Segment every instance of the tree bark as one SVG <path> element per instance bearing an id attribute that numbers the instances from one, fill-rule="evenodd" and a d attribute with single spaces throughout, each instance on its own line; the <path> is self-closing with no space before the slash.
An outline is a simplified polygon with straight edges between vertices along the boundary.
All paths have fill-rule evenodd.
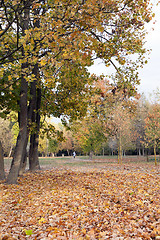
<path id="1" fill-rule="evenodd" d="M 104 157 L 104 147 L 102 148 L 103 154 Z"/>
<path id="2" fill-rule="evenodd" d="M 24 171 L 25 173 L 27 162 L 27 151 L 25 151 L 24 156 L 24 157 L 21 162 L 19 173 L 19 176 L 23 175 Z"/>
<path id="3" fill-rule="evenodd" d="M 29 170 L 32 171 L 39 170 L 40 168 L 39 160 L 38 155 L 38 138 L 37 134 L 33 134 L 31 135 L 30 146 L 29 161 Z"/>
<path id="4" fill-rule="evenodd" d="M 30 129 L 31 127 L 32 129 L 32 124 L 36 123 L 35 122 L 35 118 L 34 115 L 35 117 L 36 105 L 36 80 L 32 82 L 31 81 L 30 90 L 30 99 L 28 109 L 28 121 L 27 136 L 26 143 L 25 152 L 23 156 L 24 158 L 22 159 L 20 168 L 19 175 L 22 175 L 25 170 L 27 163 L 27 146 L 29 137 Z M 33 74 L 37 75 L 36 72 L 38 68 L 38 64 L 35 64 L 35 65 L 32 72 Z"/>
<path id="5" fill-rule="evenodd" d="M 90 151 L 89 158 L 91 161 L 93 158 L 93 151 Z"/>
<path id="6" fill-rule="evenodd" d="M 120 164 L 122 164 L 122 141 L 121 136 L 121 132 L 120 130 L 119 143 L 119 148 L 120 160 Z"/>
<path id="7" fill-rule="evenodd" d="M 156 151 L 156 142 L 155 140 L 154 147 L 154 156 L 155 162 L 155 166 L 157 166 Z"/>
<path id="8" fill-rule="evenodd" d="M 26 62 L 22 63 L 21 68 L 22 72 L 21 77 L 21 82 L 20 99 L 19 103 L 20 109 L 19 120 L 19 124 L 20 128 L 18 136 L 15 150 L 11 166 L 6 182 L 9 184 L 13 184 L 17 183 L 17 180 L 19 173 L 21 162 L 24 157 L 26 152 L 27 140 L 27 123 L 28 125 L 27 116 L 27 99 L 28 83 L 25 78 L 25 73 L 28 66 L 27 60 Z M 30 1 L 28 1 L 26 5 L 24 2 L 25 6 L 24 14 L 22 22 L 22 35 L 25 36 L 25 30 L 27 30 L 29 26 L 29 21 L 30 17 L 29 14 L 30 8 L 29 10 L 30 5 Z M 22 56 L 25 57 L 25 53 L 23 47 L 22 50 Z"/>
<path id="9" fill-rule="evenodd" d="M 4 162 L 3 151 L 1 141 L 0 142 L 0 180 L 4 180 L 5 178 Z"/>
<path id="10" fill-rule="evenodd" d="M 70 155 L 69 152 L 68 148 L 67 151 L 68 157 Z"/>
<path id="11" fill-rule="evenodd" d="M 39 139 L 40 121 L 40 113 L 39 113 L 41 102 L 41 89 L 39 88 L 37 88 L 36 95 L 36 111 L 37 112 L 33 111 L 32 120 L 36 125 L 36 127 L 34 131 L 31 135 L 30 140 L 29 160 L 29 170 L 33 171 L 36 170 L 40 169 L 40 167 L 38 155 L 38 149 Z"/>
<path id="12" fill-rule="evenodd" d="M 32 114 L 31 121 L 33 125 L 34 123 L 35 128 L 32 132 L 30 138 L 29 160 L 29 170 L 34 171 L 40 169 L 40 167 L 38 155 L 39 134 L 40 126 L 40 112 L 39 114 L 41 103 L 41 89 L 37 86 L 39 82 L 39 70 L 38 63 L 34 64 L 33 73 L 36 79 L 33 83 L 32 85 L 31 92 L 32 98 L 31 102 L 32 108 Z M 40 8 L 35 8 L 33 12 L 34 14 L 35 19 L 34 24 L 34 28 L 39 28 L 40 26 L 40 22 L 38 16 L 41 10 Z M 36 45 L 35 43 L 35 47 L 36 49 Z"/>
<path id="13" fill-rule="evenodd" d="M 142 151 L 142 155 L 145 156 L 145 150 L 143 146 Z"/>
<path id="14" fill-rule="evenodd" d="M 27 135 L 27 94 L 28 84 L 25 79 L 22 75 L 21 84 L 20 105 L 20 128 L 15 150 L 11 166 L 9 174 L 7 178 L 7 183 L 10 184 L 14 184 L 18 181 L 17 180 L 19 173 L 21 161 L 24 157 L 26 145 Z M 22 66 L 22 70 L 23 69 L 27 66 Z M 22 65 L 24 65 L 23 63 Z"/>
<path id="15" fill-rule="evenodd" d="M 13 146 L 11 146 L 8 156 L 8 158 L 10 158 L 12 153 Z"/>

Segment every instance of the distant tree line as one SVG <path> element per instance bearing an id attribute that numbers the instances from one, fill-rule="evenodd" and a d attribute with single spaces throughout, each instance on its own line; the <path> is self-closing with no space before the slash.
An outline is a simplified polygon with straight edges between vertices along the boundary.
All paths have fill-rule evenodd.
<path id="1" fill-rule="evenodd" d="M 49 134 L 42 132 L 40 134 L 39 146 L 38 151 L 40 156 L 48 157 L 59 156 L 71 156 L 74 150 L 78 155 L 88 155 L 92 158 L 93 155 L 118 155 L 118 161 L 122 162 L 122 156 L 129 155 L 154 155 L 159 154 L 160 144 L 160 94 L 159 90 L 154 96 L 154 102 L 147 100 L 144 95 L 137 95 L 133 98 L 125 97 L 123 91 L 118 91 L 114 96 L 111 92 L 111 87 L 109 83 L 101 80 L 97 84 L 98 91 L 93 95 L 88 108 L 88 114 L 80 120 L 77 120 L 68 125 L 67 128 L 60 123 L 53 126 L 62 134 L 61 138 L 57 138 L 57 135 Z M 18 133 L 16 122 L 14 123 L 11 119 L 9 120 L 0 119 L 1 124 L 0 131 L 0 137 L 3 147 L 5 156 L 11 156 L 15 147 L 15 140 Z"/>

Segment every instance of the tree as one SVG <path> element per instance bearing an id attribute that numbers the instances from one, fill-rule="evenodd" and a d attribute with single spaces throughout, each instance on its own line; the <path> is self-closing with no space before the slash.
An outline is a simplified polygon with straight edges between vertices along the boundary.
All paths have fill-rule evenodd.
<path id="1" fill-rule="evenodd" d="M 115 107 L 113 111 L 110 119 L 108 123 L 109 125 L 111 135 L 115 137 L 117 141 L 118 155 L 118 163 L 122 163 L 122 150 L 125 150 L 133 145 L 133 136 L 132 125 L 131 120 L 132 116 L 129 112 L 128 110 L 123 107 L 122 103 L 118 103 L 116 107 Z"/>
<path id="2" fill-rule="evenodd" d="M 5 174 L 4 163 L 3 150 L 2 145 L 0 140 L 0 180 L 4 180 L 5 178 Z"/>
<path id="3" fill-rule="evenodd" d="M 0 119 L 0 140 L 2 145 L 3 151 L 6 156 L 9 156 L 10 154 L 11 149 L 12 151 L 13 145 L 13 136 L 10 122 L 9 120 L 5 120 L 1 118 Z"/>
<path id="4" fill-rule="evenodd" d="M 146 119 L 145 120 L 145 133 L 146 137 L 145 139 L 147 143 L 147 145 L 153 146 L 154 151 L 155 165 L 157 165 L 156 154 L 156 150 L 159 145 L 160 141 L 159 142 L 160 136 L 160 105 L 158 104 L 154 104 L 148 113 L 148 115 Z"/>
<path id="5" fill-rule="evenodd" d="M 6 119 L 0 118 L 0 178 L 1 180 L 5 178 L 4 165 L 4 155 L 10 157 L 12 152 L 12 150 L 15 145 L 15 137 L 17 137 L 15 131 L 15 125 L 13 121 L 14 117 L 14 114 L 10 114 L 8 118 L 9 119 Z"/>
<path id="6" fill-rule="evenodd" d="M 58 143 L 57 139 L 51 138 L 49 138 L 48 146 L 48 150 L 51 155 L 54 156 L 57 154 L 58 150 Z"/>
<path id="7" fill-rule="evenodd" d="M 67 2 L 62 0 L 57 2 L 44 0 L 38 1 L 30 0 L 16 1 L 2 1 L 1 6 L 2 32 L 0 36 L 4 43 L 0 50 L 2 58 L 0 60 L 2 66 L 0 75 L 8 80 L 7 86 L 3 85 L 4 88 L 11 88 L 14 82 L 19 85 L 19 94 L 17 99 L 18 103 L 17 110 L 19 110 L 19 122 L 20 130 L 11 169 L 7 181 L 10 183 L 15 183 L 18 175 L 21 163 L 23 161 L 30 132 L 30 125 L 35 125 L 35 133 L 32 132 L 30 158 L 33 168 L 38 166 L 38 142 L 40 123 L 40 114 L 51 114 L 51 112 L 58 116 L 62 115 L 69 116 L 73 119 L 82 113 L 84 116 L 87 104 L 77 104 L 78 102 L 71 101 L 73 105 L 69 106 L 68 101 L 64 101 L 63 96 L 57 97 L 58 90 L 61 86 L 66 87 L 67 84 L 59 82 L 60 78 L 64 79 L 61 74 L 66 71 L 66 67 L 69 69 L 76 69 L 72 74 L 75 83 L 79 79 L 75 74 L 77 69 L 87 72 L 85 67 L 91 64 L 94 57 L 99 57 L 104 59 L 106 65 L 113 64 L 113 57 L 121 65 L 128 64 L 128 56 L 138 52 L 139 58 L 139 62 L 143 63 L 143 55 L 145 51 L 143 48 L 144 30 L 144 23 L 151 20 L 151 12 L 149 8 L 149 1 L 141 0 L 135 2 L 129 1 L 120 2 L 116 1 L 77 1 L 79 2 L 71 1 Z M 71 92 L 70 99 L 74 98 L 78 95 L 81 99 L 84 97 L 83 90 L 87 89 L 87 78 L 81 78 L 81 88 L 76 91 Z M 63 99 L 61 106 L 55 101 L 51 108 L 43 109 L 44 106 L 42 96 L 44 96 L 44 103 L 48 101 L 48 97 L 51 92 L 54 99 Z M 13 106 L 5 95 L 3 105 L 6 105 L 8 110 Z M 76 111 L 71 111 L 72 107 L 76 107 Z M 65 89 L 63 93 L 65 96 Z"/>
<path id="8" fill-rule="evenodd" d="M 73 134 L 77 142 L 77 143 L 81 148 L 84 154 L 89 154 L 90 158 L 91 160 L 93 156 L 93 153 L 98 153 L 99 151 L 102 147 L 102 143 L 105 142 L 105 135 L 101 124 L 99 120 L 98 122 L 98 119 L 91 118 L 93 117 L 89 115 L 82 120 L 82 122 L 78 122 L 73 124 L 72 126 Z"/>
<path id="9" fill-rule="evenodd" d="M 133 129 L 135 133 L 136 137 L 135 142 L 137 150 L 139 155 L 143 154 L 144 156 L 145 148 L 145 120 L 147 116 L 150 107 L 149 101 L 148 103 L 144 95 L 141 95 L 140 99 L 138 101 L 137 106 L 133 120 Z"/>
<path id="10" fill-rule="evenodd" d="M 72 136 L 72 132 L 68 130 L 67 131 L 64 127 L 63 131 L 63 135 L 64 139 L 62 142 L 59 142 L 59 148 L 58 146 L 59 150 L 63 151 L 62 150 L 68 151 L 67 152 L 68 156 L 70 155 L 74 148 L 73 138 Z"/>
<path id="11" fill-rule="evenodd" d="M 27 80 L 25 76 L 28 65 L 26 58 L 21 64 L 21 81 L 20 94 L 19 105 L 20 109 L 19 118 L 19 134 L 17 140 L 16 146 L 12 162 L 11 167 L 7 180 L 8 183 L 15 183 L 17 179 L 20 170 L 20 166 L 22 161 L 25 157 L 26 154 L 27 138 L 27 98 L 28 84 Z M 24 10 L 24 14 L 22 22 L 22 36 L 24 37 L 26 34 L 26 32 L 29 27 L 29 21 L 30 15 L 29 11 L 30 5 L 28 1 L 27 6 L 28 7 Z M 22 55 L 25 59 L 25 51 L 23 46 L 21 50 L 22 54 Z"/>
<path id="12" fill-rule="evenodd" d="M 111 83 L 105 78 L 101 77 L 95 84 L 97 90 L 95 94 L 91 99 L 90 108 L 88 109 L 90 116 L 94 116 L 97 120 L 105 137 L 111 142 L 111 138 L 114 142 L 114 146 L 116 143 L 118 150 L 118 163 L 122 161 L 122 150 L 127 150 L 127 148 L 133 146 L 133 140 L 135 140 L 135 136 L 132 133 L 133 126 L 132 125 L 132 121 L 136 108 L 138 97 L 135 90 L 133 89 L 133 85 L 126 85 L 126 88 L 117 81 L 117 85 L 113 87 L 112 83 Z M 129 80 L 132 80 L 131 76 Z"/>

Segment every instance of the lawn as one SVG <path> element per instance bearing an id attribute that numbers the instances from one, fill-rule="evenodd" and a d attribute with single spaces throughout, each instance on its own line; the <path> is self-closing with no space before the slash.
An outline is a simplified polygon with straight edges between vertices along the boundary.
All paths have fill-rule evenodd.
<path id="1" fill-rule="evenodd" d="M 81 166 L 88 167 L 98 167 L 106 165 L 113 163 L 117 163 L 117 156 L 94 156 L 92 161 L 90 160 L 88 156 L 77 156 L 75 159 L 71 156 L 67 157 L 44 157 L 46 158 L 41 157 L 39 158 L 40 164 L 40 166 L 44 169 L 49 169 L 55 167 L 61 167 L 72 166 L 77 167 Z M 123 163 L 126 164 L 131 163 L 135 163 L 139 164 L 140 163 L 144 164 L 147 163 L 147 157 L 139 156 L 127 156 L 123 157 Z M 8 171 L 10 167 L 11 161 L 11 159 L 5 158 L 5 169 Z M 152 162 L 154 162 L 154 158 L 153 156 L 149 156 L 149 163 Z M 157 161 L 160 161 L 160 156 L 157 156 Z M 28 165 L 27 163 L 27 167 L 28 169 Z"/>
<path id="2" fill-rule="evenodd" d="M 0 184 L 0 239 L 35 239 L 39 240 L 64 239 L 111 239 L 115 240 L 126 239 L 134 239 L 138 240 L 149 239 L 160 239 L 160 171 L 159 164 L 156 168 L 153 162 L 148 163 L 141 159 L 126 159 L 122 165 L 118 165 L 115 158 L 104 158 L 100 157 L 91 161 L 85 158 L 68 158 L 40 159 L 42 170 L 35 173 L 26 172 L 23 177 L 19 178 L 18 185 L 7 185 L 2 182 Z"/>

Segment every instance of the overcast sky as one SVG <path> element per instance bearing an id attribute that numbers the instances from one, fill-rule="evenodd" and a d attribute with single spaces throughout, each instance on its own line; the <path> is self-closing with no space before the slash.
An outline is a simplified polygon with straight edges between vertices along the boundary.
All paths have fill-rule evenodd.
<path id="1" fill-rule="evenodd" d="M 160 4 L 158 7 L 154 7 L 154 9 L 153 9 L 156 14 L 154 21 L 156 20 L 156 24 L 151 23 L 147 24 L 146 28 L 149 33 L 146 38 L 147 44 L 146 42 L 146 46 L 148 49 L 152 49 L 148 62 L 144 67 L 144 68 L 139 71 L 140 75 L 141 83 L 139 87 L 138 88 L 139 92 L 143 92 L 147 95 L 149 93 L 151 93 L 159 87 L 160 89 Z M 92 73 L 94 73 L 98 75 L 102 74 L 102 73 L 106 75 L 111 73 L 108 73 L 108 68 L 105 67 L 101 60 L 96 60 L 94 66 L 90 67 L 89 70 Z M 154 31 L 152 30 L 154 27 Z"/>

